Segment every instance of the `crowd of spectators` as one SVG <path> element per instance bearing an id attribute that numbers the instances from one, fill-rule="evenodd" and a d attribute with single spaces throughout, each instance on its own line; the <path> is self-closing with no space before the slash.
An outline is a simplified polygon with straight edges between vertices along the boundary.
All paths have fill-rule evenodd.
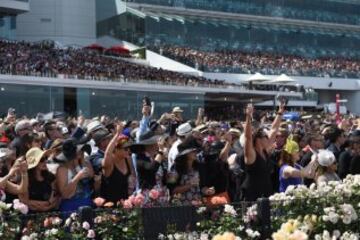
<path id="1" fill-rule="evenodd" d="M 283 73 L 292 76 L 336 77 L 337 78 L 360 78 L 360 61 L 356 59 L 348 59 L 340 57 L 305 58 L 300 56 L 260 52 L 250 52 L 231 50 L 222 50 L 211 52 L 202 51 L 186 47 L 164 45 L 152 48 L 164 55 L 204 71 L 252 74 L 256 72 L 271 75 L 279 75 Z"/>
<path id="2" fill-rule="evenodd" d="M 35 119 L 17 118 L 15 109 L 9 109 L 8 114 L 0 123 L 0 195 L 2 201 L 11 202 L 17 198 L 28 206 L 32 213 L 58 210 L 66 214 L 83 206 L 93 207 L 109 202 L 122 204 L 126 207 L 134 202 L 144 203 L 144 198 L 139 197 L 139 193 L 150 193 L 150 198 L 159 199 L 165 204 L 197 205 L 202 204 L 222 204 L 242 200 L 253 201 L 260 197 L 267 197 L 276 192 L 284 192 L 288 186 L 333 181 L 340 181 L 348 174 L 360 174 L 360 138 L 359 121 L 354 117 L 337 121 L 334 116 L 315 117 L 294 121 L 282 121 L 286 106 L 284 102 L 280 104 L 277 112 L 264 114 L 256 112 L 251 104 L 245 108 L 245 120 L 239 118 L 231 122 L 208 120 L 207 113 L 200 108 L 196 119 L 184 120 L 182 108 L 178 107 L 164 113 L 157 119 L 153 118 L 153 108 L 145 98 L 141 110 L 142 118 L 123 121 L 128 116 L 119 116 L 113 119 L 105 116 L 93 119 L 87 119 L 81 115 L 76 118 L 64 118 L 64 115 L 55 115 L 45 118 L 40 115 Z"/>
<path id="3" fill-rule="evenodd" d="M 56 77 L 60 75 L 67 78 L 110 80 L 137 81 L 141 80 L 152 81 L 157 81 L 163 84 L 197 86 L 226 86 L 225 81 L 215 80 L 211 80 L 204 78 L 156 68 L 133 63 L 122 59 L 111 56 L 106 56 L 94 50 L 70 48 L 61 49 L 56 47 L 51 44 L 23 42 L 0 41 L 0 73 L 5 74 L 21 75 L 44 76 L 51 76 Z"/>

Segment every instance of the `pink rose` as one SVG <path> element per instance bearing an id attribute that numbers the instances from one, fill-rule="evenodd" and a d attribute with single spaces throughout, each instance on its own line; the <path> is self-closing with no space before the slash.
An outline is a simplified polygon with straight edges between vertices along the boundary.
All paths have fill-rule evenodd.
<path id="1" fill-rule="evenodd" d="M 152 189 L 149 193 L 149 197 L 154 200 L 157 200 L 158 199 L 160 195 L 159 191 L 158 191 L 154 189 Z"/>
<path id="2" fill-rule="evenodd" d="M 22 203 L 17 199 L 16 198 L 13 202 L 14 204 L 13 208 L 16 210 L 20 211 L 21 213 L 25 215 L 26 214 L 27 214 L 29 210 L 27 205 L 26 205 Z"/>
<path id="3" fill-rule="evenodd" d="M 123 203 L 123 207 L 126 209 L 130 209 L 133 208 L 133 205 L 131 201 L 129 200 L 125 200 Z"/>
<path id="4" fill-rule="evenodd" d="M 85 221 L 84 223 L 83 221 L 82 227 L 83 229 L 88 230 L 90 229 L 90 224 L 89 223 Z"/>
<path id="5" fill-rule="evenodd" d="M 132 203 L 130 204 L 135 204 L 135 197 L 136 196 L 132 195 L 127 199 Z"/>
<path id="6" fill-rule="evenodd" d="M 50 218 L 45 218 L 44 223 L 43 224 L 45 228 L 47 228 L 51 226 L 52 222 Z"/>
<path id="7" fill-rule="evenodd" d="M 95 236 L 95 231 L 91 229 L 89 231 L 88 229 L 87 238 L 95 238 L 96 234 Z"/>
<path id="8" fill-rule="evenodd" d="M 141 193 L 139 194 L 135 197 L 134 204 L 136 207 L 139 207 L 143 205 L 144 203 L 145 198 L 144 197 Z"/>
<path id="9" fill-rule="evenodd" d="M 94 199 L 94 202 L 97 207 L 102 207 L 104 205 L 105 201 L 106 200 L 100 197 L 98 197 Z"/>

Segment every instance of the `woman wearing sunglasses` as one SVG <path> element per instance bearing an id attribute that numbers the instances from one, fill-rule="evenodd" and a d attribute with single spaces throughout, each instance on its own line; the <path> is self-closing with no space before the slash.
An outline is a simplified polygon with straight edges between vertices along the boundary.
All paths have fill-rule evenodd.
<path id="1" fill-rule="evenodd" d="M 117 203 L 118 201 L 127 199 L 132 192 L 133 191 L 131 182 L 134 180 L 135 176 L 131 163 L 131 153 L 129 148 L 130 146 L 129 138 L 126 136 L 121 134 L 123 130 L 123 125 L 118 125 L 114 136 L 107 147 L 104 158 L 102 162 L 103 175 L 101 183 L 101 195 L 105 200 L 110 202 Z"/>

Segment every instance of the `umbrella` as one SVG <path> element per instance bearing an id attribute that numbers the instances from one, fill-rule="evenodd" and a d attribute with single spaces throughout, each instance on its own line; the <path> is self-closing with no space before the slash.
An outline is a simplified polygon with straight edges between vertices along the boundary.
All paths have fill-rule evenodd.
<path id="1" fill-rule="evenodd" d="M 281 75 L 273 80 L 272 80 L 266 83 L 280 84 L 291 83 L 295 83 L 296 81 L 285 74 L 281 74 Z"/>
<path id="2" fill-rule="evenodd" d="M 94 50 L 103 51 L 105 48 L 102 46 L 96 43 L 90 45 L 85 47 L 86 49 L 90 49 Z"/>
<path id="3" fill-rule="evenodd" d="M 269 80 L 269 79 L 260 73 L 256 72 L 258 73 L 256 73 L 246 80 L 244 81 L 247 82 L 261 82 Z"/>

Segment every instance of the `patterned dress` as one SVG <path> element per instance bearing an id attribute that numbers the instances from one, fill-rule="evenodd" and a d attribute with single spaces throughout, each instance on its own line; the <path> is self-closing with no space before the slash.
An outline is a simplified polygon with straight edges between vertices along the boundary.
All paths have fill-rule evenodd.
<path id="1" fill-rule="evenodd" d="M 176 194 L 173 199 L 173 201 L 178 202 L 179 202 L 183 205 L 194 205 L 195 203 L 199 203 L 201 200 L 201 196 L 200 183 L 200 179 L 199 172 L 194 170 L 191 171 L 186 174 L 182 175 L 180 180 L 178 186 L 190 185 L 195 182 L 198 183 L 196 186 L 191 187 L 188 191 L 181 194 Z"/>

